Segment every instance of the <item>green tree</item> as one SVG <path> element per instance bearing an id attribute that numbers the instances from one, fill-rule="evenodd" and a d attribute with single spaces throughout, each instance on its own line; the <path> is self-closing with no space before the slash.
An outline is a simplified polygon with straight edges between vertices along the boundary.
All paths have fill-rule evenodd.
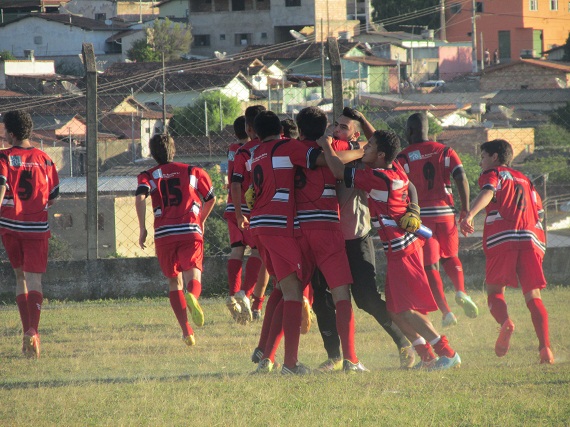
<path id="1" fill-rule="evenodd" d="M 570 62 L 570 32 L 569 35 L 564 46 L 564 55 L 562 59 L 564 61 Z"/>
<path id="2" fill-rule="evenodd" d="M 568 157 L 561 155 L 548 155 L 550 156 L 533 159 L 526 161 L 520 166 L 520 170 L 532 179 L 533 178 L 537 178 L 548 173 L 548 183 L 556 183 L 567 184 L 570 180 L 570 174 L 569 161 Z"/>
<path id="3" fill-rule="evenodd" d="M 2 51 L 0 51 L 0 61 L 13 60 L 17 59 L 16 58 L 10 51 L 4 50 Z"/>
<path id="4" fill-rule="evenodd" d="M 549 123 L 535 128 L 535 145 L 538 147 L 570 147 L 570 130 L 557 124 Z"/>
<path id="5" fill-rule="evenodd" d="M 241 109 L 240 102 L 236 99 L 223 94 L 221 91 L 203 92 L 196 100 L 193 105 L 175 110 L 170 126 L 171 130 L 174 135 L 193 135 L 198 136 L 205 135 L 207 130 L 210 132 L 219 132 L 227 125 L 232 124 L 235 119 L 240 115 Z M 207 116 L 205 113 L 205 108 L 207 108 Z M 221 120 L 222 126 L 219 125 Z"/>
<path id="6" fill-rule="evenodd" d="M 133 61 L 142 62 L 160 62 L 162 58 L 160 53 L 154 50 L 154 48 L 148 43 L 146 39 L 139 39 L 133 43 L 131 48 L 127 52 L 127 58 Z"/>
<path id="7" fill-rule="evenodd" d="M 560 108 L 556 110 L 551 114 L 550 119 L 551 117 L 551 122 L 566 129 L 570 131 L 570 102 L 567 102 L 566 106 Z"/>
<path id="8" fill-rule="evenodd" d="M 380 23 L 399 16 L 410 15 L 410 18 L 400 22 L 392 24 L 389 23 L 385 24 L 385 28 L 390 31 L 405 30 L 409 32 L 415 31 L 417 35 L 418 30 L 405 27 L 402 25 L 408 25 L 423 26 L 433 28 L 440 28 L 440 22 L 439 9 L 434 7 L 440 4 L 440 0 L 408 0 L 404 1 L 398 0 L 372 0 L 373 11 L 372 17 L 375 22 L 380 21 Z M 416 14 L 423 16 L 414 17 L 414 12 L 424 11 L 426 13 Z"/>
<path id="9" fill-rule="evenodd" d="M 162 20 L 156 19 L 151 27 L 146 29 L 148 44 L 159 54 L 164 56 L 164 60 L 167 61 L 180 58 L 181 55 L 189 52 L 192 39 L 191 28 L 184 28 L 178 23 L 173 24 L 168 18 Z"/>

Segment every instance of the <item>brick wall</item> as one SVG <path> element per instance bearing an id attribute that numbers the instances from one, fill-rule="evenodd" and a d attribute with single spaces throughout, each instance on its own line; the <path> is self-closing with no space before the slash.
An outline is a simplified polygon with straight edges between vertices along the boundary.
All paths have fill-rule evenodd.
<path id="1" fill-rule="evenodd" d="M 569 74 L 561 70 L 556 70 L 528 64 L 521 63 L 491 72 L 482 74 L 480 82 L 480 90 L 485 91 L 508 90 L 533 89 L 558 89 L 561 87 L 557 84 L 556 77 L 566 83 Z"/>

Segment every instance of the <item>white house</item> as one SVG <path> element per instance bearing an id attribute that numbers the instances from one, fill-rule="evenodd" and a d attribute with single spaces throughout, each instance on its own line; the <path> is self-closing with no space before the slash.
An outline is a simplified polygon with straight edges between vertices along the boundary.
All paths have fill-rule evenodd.
<path id="1" fill-rule="evenodd" d="M 55 75 L 55 66 L 53 60 L 39 60 L 31 59 L 29 60 L 9 60 L 0 62 L 0 89 L 6 89 L 6 76 L 36 76 Z"/>

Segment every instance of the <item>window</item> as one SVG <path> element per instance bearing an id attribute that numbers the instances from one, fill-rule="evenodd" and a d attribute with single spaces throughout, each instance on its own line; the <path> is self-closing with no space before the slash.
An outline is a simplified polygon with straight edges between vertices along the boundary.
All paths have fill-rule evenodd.
<path id="1" fill-rule="evenodd" d="M 194 35 L 193 44 L 194 46 L 199 47 L 206 47 L 210 46 L 210 35 Z"/>
<path id="2" fill-rule="evenodd" d="M 285 6 L 288 7 L 296 7 L 301 6 L 301 0 L 285 0 Z"/>
<path id="3" fill-rule="evenodd" d="M 251 34 L 235 34 L 235 45 L 238 46 L 246 46 L 251 44 Z"/>
<path id="4" fill-rule="evenodd" d="M 106 20 L 106 13 L 95 13 L 94 15 L 94 19 L 97 20 L 102 20 L 102 21 Z"/>
<path id="5" fill-rule="evenodd" d="M 483 3 L 482 1 L 478 1 L 477 3 L 476 1 L 476 12 L 478 13 L 482 13 L 484 12 L 483 7 Z"/>
<path id="6" fill-rule="evenodd" d="M 529 0 L 529 10 L 532 11 L 537 11 L 538 9 L 538 0 Z"/>
<path id="7" fill-rule="evenodd" d="M 450 6 L 450 10 L 452 14 L 457 14 L 461 12 L 462 10 L 462 5 L 459 3 L 455 3 L 457 4 L 453 4 Z"/>
<path id="8" fill-rule="evenodd" d="M 553 11 L 557 11 L 558 9 L 558 0 L 550 0 L 550 10 Z"/>
<path id="9" fill-rule="evenodd" d="M 232 0 L 232 11 L 244 11 L 245 9 L 245 0 Z"/>
<path id="10" fill-rule="evenodd" d="M 267 34 L 266 32 L 262 32 L 260 36 L 262 40 L 263 38 L 264 40 L 267 39 Z"/>
<path id="11" fill-rule="evenodd" d="M 71 214 L 69 213 L 55 213 L 54 216 L 55 224 L 58 228 L 63 230 L 68 229 L 73 227 L 73 219 Z"/>
<path id="12" fill-rule="evenodd" d="M 220 34 L 219 38 L 221 42 L 222 41 L 225 41 L 226 39 L 226 35 L 224 34 Z"/>
<path id="13" fill-rule="evenodd" d="M 34 39 L 34 44 L 39 45 L 41 45 L 43 42 L 43 37 L 41 36 L 35 36 Z"/>

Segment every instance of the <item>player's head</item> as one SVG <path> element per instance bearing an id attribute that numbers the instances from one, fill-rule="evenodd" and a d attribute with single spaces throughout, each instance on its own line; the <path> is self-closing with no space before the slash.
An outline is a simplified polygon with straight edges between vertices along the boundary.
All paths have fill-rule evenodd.
<path id="1" fill-rule="evenodd" d="M 254 105 L 246 108 L 245 113 L 245 130 L 248 136 L 252 139 L 256 138 L 257 136 L 254 129 L 254 121 L 256 116 L 261 112 L 267 109 L 262 105 Z"/>
<path id="2" fill-rule="evenodd" d="M 156 134 L 150 139 L 149 146 L 150 152 L 152 156 L 158 164 L 165 164 L 173 161 L 175 153 L 175 146 L 173 138 L 169 135 L 163 134 Z"/>
<path id="3" fill-rule="evenodd" d="M 361 133 L 361 127 L 359 122 L 354 119 L 341 114 L 336 120 L 334 124 L 333 137 L 339 140 L 351 142 L 357 141 Z"/>
<path id="4" fill-rule="evenodd" d="M 427 116 L 425 113 L 414 113 L 408 117 L 406 124 L 406 128 L 405 132 L 406 138 L 409 143 L 415 143 L 419 142 L 428 141 L 429 124 Z"/>
<path id="5" fill-rule="evenodd" d="M 503 165 L 510 166 L 513 159 L 513 152 L 511 144 L 505 140 L 501 139 L 497 139 L 483 143 L 480 147 L 481 151 L 481 160 L 480 165 L 483 170 L 486 170 L 493 166 L 498 166 Z"/>
<path id="6" fill-rule="evenodd" d="M 328 120 L 325 112 L 317 107 L 306 107 L 299 112 L 296 117 L 296 120 L 300 135 L 305 139 L 315 141 L 321 137 L 326 131 Z"/>
<path id="7" fill-rule="evenodd" d="M 294 120 L 290 119 L 285 119 L 281 121 L 283 136 L 287 138 L 291 138 L 295 139 L 299 137 L 299 130 Z"/>
<path id="8" fill-rule="evenodd" d="M 379 158 L 383 158 L 383 162 L 387 165 L 391 164 L 400 150 L 400 141 L 397 135 L 393 131 L 376 130 L 364 148 L 364 154 L 362 160 L 364 164 L 371 165 L 376 163 Z"/>
<path id="9" fill-rule="evenodd" d="M 7 111 L 3 116 L 3 122 L 5 127 L 6 139 L 12 144 L 17 141 L 20 142 L 30 138 L 33 127 L 32 118 L 28 112 L 21 110 Z"/>
<path id="10" fill-rule="evenodd" d="M 245 129 L 245 115 L 244 117 L 243 115 L 236 118 L 233 124 L 234 133 L 235 133 L 237 139 L 242 140 L 246 139 L 249 137 L 248 136 Z"/>
<path id="11" fill-rule="evenodd" d="M 254 124 L 254 130 L 258 137 L 262 141 L 268 137 L 273 136 L 281 136 L 282 127 L 281 122 L 279 118 L 274 112 L 270 111 L 262 111 L 255 117 Z"/>

